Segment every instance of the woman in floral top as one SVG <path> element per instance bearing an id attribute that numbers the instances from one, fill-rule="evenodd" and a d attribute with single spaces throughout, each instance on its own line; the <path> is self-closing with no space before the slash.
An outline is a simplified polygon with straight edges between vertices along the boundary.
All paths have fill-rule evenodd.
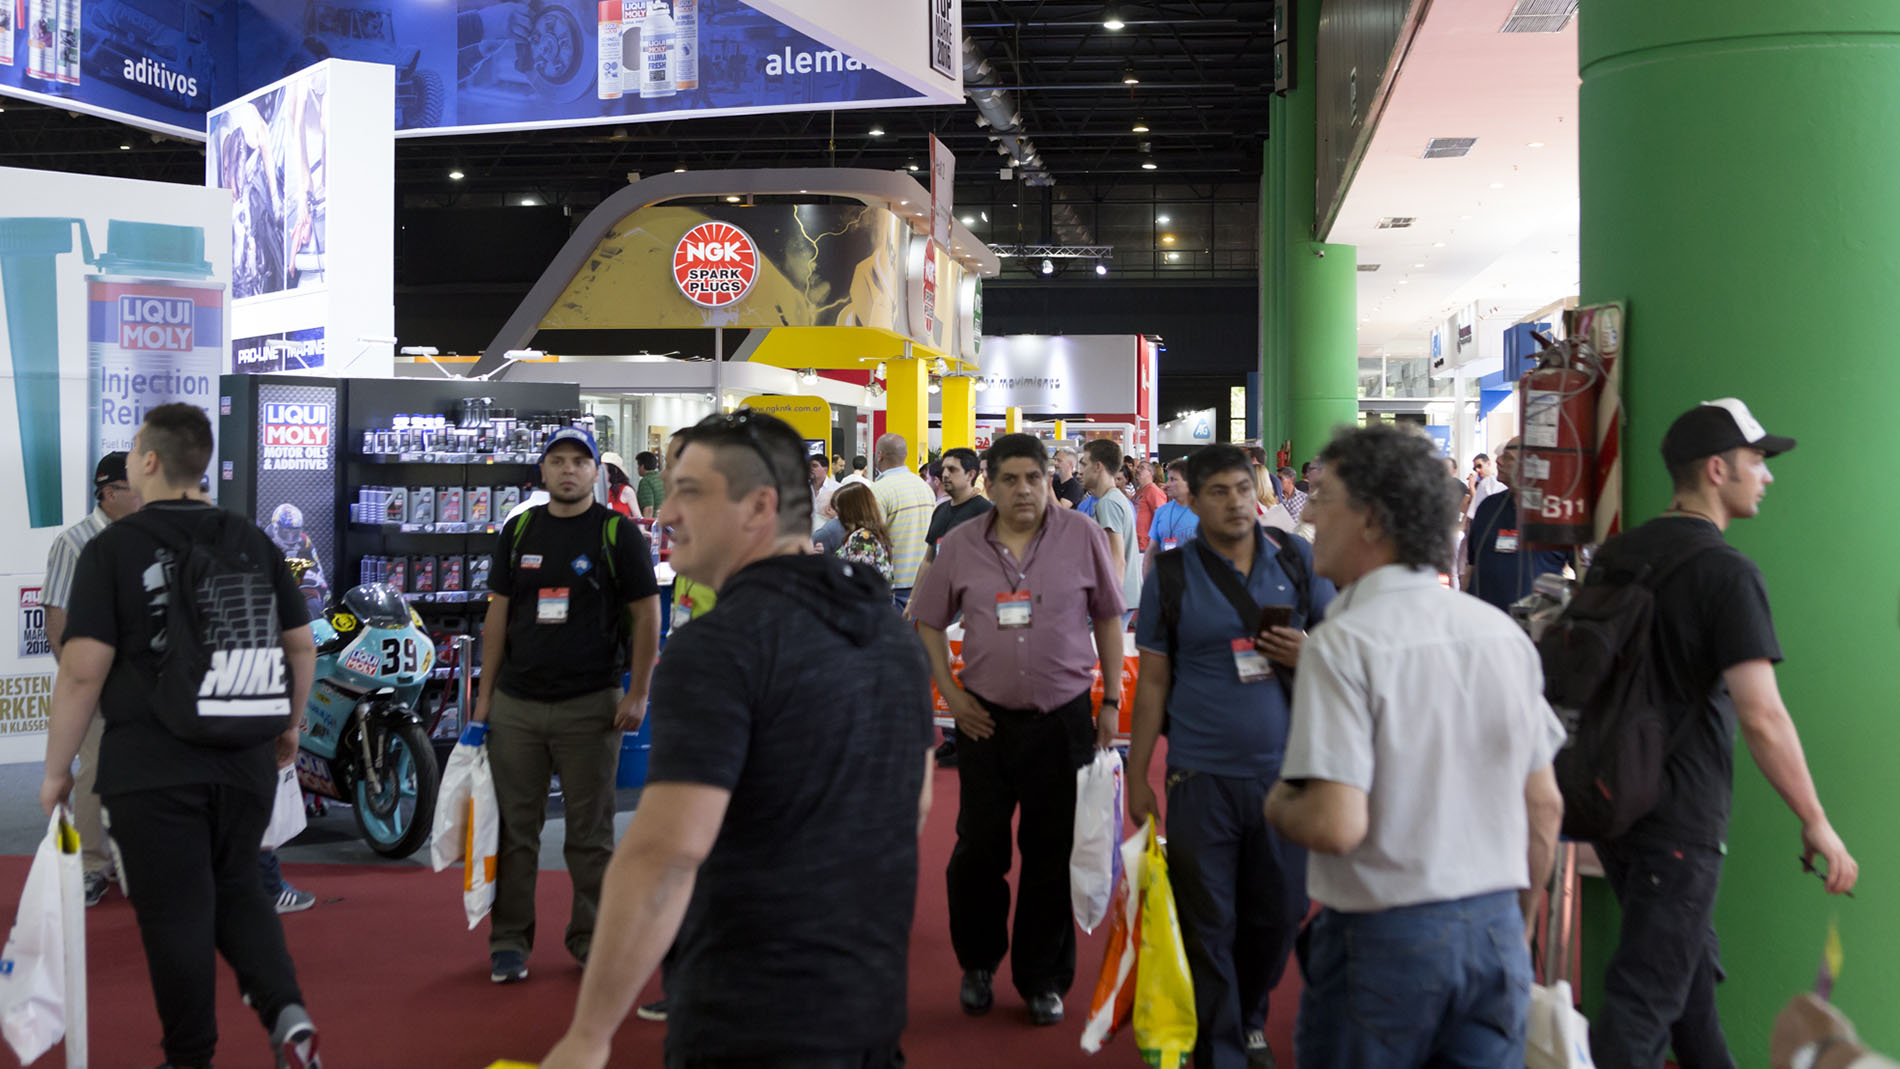
<path id="1" fill-rule="evenodd" d="M 875 568 L 887 583 L 892 579 L 891 540 L 876 499 L 869 486 L 855 483 L 842 487 L 833 497 L 832 506 L 846 532 L 846 538 L 837 555 L 847 561 Z"/>

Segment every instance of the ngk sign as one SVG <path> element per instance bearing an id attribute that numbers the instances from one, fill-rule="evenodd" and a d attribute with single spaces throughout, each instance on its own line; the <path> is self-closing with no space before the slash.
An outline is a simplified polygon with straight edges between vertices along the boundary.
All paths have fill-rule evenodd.
<path id="1" fill-rule="evenodd" d="M 682 294 L 695 303 L 708 308 L 725 307 L 743 299 L 757 279 L 760 259 L 756 245 L 746 233 L 729 223 L 715 221 L 701 224 L 689 231 L 676 246 L 673 258 L 673 275 Z"/>

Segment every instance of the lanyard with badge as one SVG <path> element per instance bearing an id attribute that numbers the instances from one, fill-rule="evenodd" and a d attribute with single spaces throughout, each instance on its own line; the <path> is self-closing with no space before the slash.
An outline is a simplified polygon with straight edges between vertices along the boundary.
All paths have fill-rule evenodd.
<path id="1" fill-rule="evenodd" d="M 999 630 L 1017 630 L 1031 628 L 1033 595 L 1030 590 L 1022 585 L 1026 580 L 1027 566 L 1018 567 L 1012 564 L 1005 547 L 992 545 L 1006 576 L 1012 573 L 1017 577 L 1011 581 L 1009 593 L 999 592 L 995 595 L 997 626 Z"/>

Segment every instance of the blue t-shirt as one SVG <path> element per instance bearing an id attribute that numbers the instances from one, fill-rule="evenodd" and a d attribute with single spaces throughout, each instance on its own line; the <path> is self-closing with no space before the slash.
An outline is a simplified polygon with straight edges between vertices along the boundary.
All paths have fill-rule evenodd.
<path id="1" fill-rule="evenodd" d="M 1246 684 L 1240 680 L 1232 647 L 1233 639 L 1252 637 L 1259 620 L 1243 621 L 1206 570 L 1193 541 L 1183 547 L 1185 584 L 1166 707 L 1169 715 L 1168 767 L 1239 778 L 1273 778 L 1279 773 L 1290 723 L 1286 692 L 1276 678 Z M 1296 589 L 1275 560 L 1277 549 L 1262 532 L 1256 531 L 1255 556 L 1246 590 L 1258 605 L 1296 605 Z M 1150 573 L 1144 582 L 1137 619 L 1137 644 L 1142 651 L 1168 655 L 1168 642 L 1161 610 L 1158 573 Z M 1308 631 L 1320 621 L 1337 591 L 1331 582 L 1312 574 L 1312 548 L 1305 540 L 1289 535 L 1305 561 L 1310 578 L 1312 617 L 1302 624 Z"/>
<path id="2" fill-rule="evenodd" d="M 1187 506 L 1170 500 L 1156 510 L 1150 525 L 1149 535 L 1150 541 L 1163 543 L 1160 549 L 1168 548 L 1164 543 L 1173 542 L 1178 546 L 1184 545 L 1197 534 L 1199 519 Z"/>
<path id="3" fill-rule="evenodd" d="M 1554 551 L 1528 551 L 1523 547 L 1513 492 L 1506 491 L 1493 494 L 1480 503 L 1472 519 L 1466 544 L 1466 564 L 1472 568 L 1469 592 L 1508 613 L 1511 604 L 1530 593 L 1536 576 L 1548 573 L 1561 573 L 1568 559 L 1565 553 Z"/>
<path id="4" fill-rule="evenodd" d="M 1077 512 L 1084 515 L 1093 516 L 1097 499 L 1093 494 L 1085 497 L 1075 508 Z"/>

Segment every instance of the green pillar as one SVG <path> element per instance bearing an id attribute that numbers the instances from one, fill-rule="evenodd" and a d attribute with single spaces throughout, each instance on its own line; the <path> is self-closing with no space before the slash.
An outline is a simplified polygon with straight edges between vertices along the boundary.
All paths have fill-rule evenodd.
<path id="1" fill-rule="evenodd" d="M 1316 455 L 1339 425 L 1352 425 L 1357 419 L 1356 248 L 1318 243 L 1315 239 L 1317 53 L 1320 7 L 1318 0 L 1296 3 L 1295 91 L 1269 102 L 1269 134 L 1263 171 L 1263 235 L 1262 338 L 1263 439 L 1270 451 L 1290 436 L 1296 465 Z"/>
<path id="2" fill-rule="evenodd" d="M 1581 273 L 1584 303 L 1627 297 L 1625 521 L 1642 522 L 1668 504 L 1669 489 L 1657 450 L 1667 423 L 1694 402 L 1740 396 L 1769 429 L 1801 439 L 1800 448 L 1770 465 L 1780 481 L 1768 490 L 1760 516 L 1732 524 L 1728 539 L 1757 562 L 1765 577 L 1784 654 L 1778 676 L 1830 819 L 1860 863 L 1863 879 L 1854 899 L 1829 899 L 1797 865 L 1800 827 L 1738 744 L 1728 860 L 1716 917 L 1728 980 L 1720 990 L 1721 1017 L 1741 1065 L 1765 1065 L 1771 1022 L 1787 999 L 1813 981 L 1830 918 L 1838 917 L 1846 958 L 1834 998 L 1875 1047 L 1900 1051 L 1900 880 L 1900 838 L 1890 817 L 1900 742 L 1900 644 L 1895 609 L 1900 569 L 1891 541 L 1900 524 L 1900 498 L 1887 490 L 1900 364 L 1893 356 L 1892 309 L 1900 275 L 1900 213 L 1893 209 L 1900 154 L 1900 5 L 1890 0 L 1596 0 L 1580 23 Z M 1601 955 L 1614 933 L 1585 931 Z"/>

